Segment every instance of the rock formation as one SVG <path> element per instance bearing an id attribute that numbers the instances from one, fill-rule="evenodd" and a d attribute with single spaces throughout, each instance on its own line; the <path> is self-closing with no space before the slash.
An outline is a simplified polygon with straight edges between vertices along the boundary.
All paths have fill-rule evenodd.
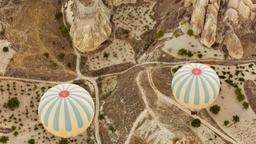
<path id="1" fill-rule="evenodd" d="M 136 0 L 106 0 L 107 4 L 111 6 L 118 6 L 122 4 L 135 3 L 138 1 Z"/>
<path id="2" fill-rule="evenodd" d="M 243 56 L 243 48 L 241 43 L 239 39 L 236 34 L 232 32 L 232 33 L 226 35 L 224 39 L 223 43 L 227 48 L 229 55 L 233 58 L 237 59 L 241 59 Z"/>
<path id="3" fill-rule="evenodd" d="M 202 30 L 201 39 L 201 43 L 206 46 L 209 47 L 210 47 L 214 44 L 216 39 L 217 25 L 218 21 L 217 16 L 218 18 L 218 13 L 220 5 L 220 0 L 213 0 L 215 1 L 209 4 L 208 5 L 207 11 L 206 18 L 203 31 Z"/>
<path id="4" fill-rule="evenodd" d="M 195 35 L 199 35 L 201 32 L 203 28 L 204 24 L 206 9 L 207 5 L 209 0 L 196 0 L 194 4 L 194 8 L 193 13 L 191 19 L 191 23 L 193 31 Z"/>
<path id="5" fill-rule="evenodd" d="M 70 35 L 72 39 L 73 43 L 73 46 L 79 50 L 81 52 L 88 52 L 96 50 L 99 46 L 102 43 L 106 40 L 107 40 L 111 33 L 111 25 L 109 20 L 110 18 L 110 13 L 101 0 L 94 0 L 96 1 L 88 0 L 69 0 L 66 5 L 66 7 L 64 13 L 66 17 L 67 20 L 71 26 L 70 31 Z"/>

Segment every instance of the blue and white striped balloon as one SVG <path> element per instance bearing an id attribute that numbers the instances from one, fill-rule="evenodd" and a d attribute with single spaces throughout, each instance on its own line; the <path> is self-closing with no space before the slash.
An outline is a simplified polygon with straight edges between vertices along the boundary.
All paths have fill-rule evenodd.
<path id="1" fill-rule="evenodd" d="M 199 111 L 199 110 L 207 107 L 211 104 L 212 104 L 219 94 L 220 86 L 220 81 L 218 76 L 214 70 L 207 65 L 196 63 L 192 63 L 190 64 L 186 64 L 181 67 L 174 75 L 172 82 L 172 88 L 173 94 L 176 100 L 182 105 L 186 107 L 192 111 Z"/>
<path id="2" fill-rule="evenodd" d="M 86 130 L 90 125 L 93 119 L 95 110 L 94 103 L 92 98 L 88 92 L 80 86 L 73 84 L 61 84 L 55 86 L 51 88 L 41 97 L 38 110 L 39 116 L 42 123 L 46 130 L 53 134 L 53 135 L 66 138 L 70 137 L 74 137 L 86 131 Z"/>

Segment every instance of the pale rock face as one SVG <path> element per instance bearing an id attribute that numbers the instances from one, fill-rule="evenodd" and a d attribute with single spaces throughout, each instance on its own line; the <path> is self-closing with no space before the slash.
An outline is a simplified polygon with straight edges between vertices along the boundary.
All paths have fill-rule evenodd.
<path id="1" fill-rule="evenodd" d="M 223 44 L 226 45 L 229 55 L 233 58 L 237 59 L 241 59 L 243 56 L 243 48 L 241 43 L 239 39 L 235 33 L 231 33 L 231 34 L 226 35 L 224 39 Z"/>
<path id="2" fill-rule="evenodd" d="M 210 0 L 196 0 L 194 4 L 194 8 L 193 13 L 191 19 L 191 21 L 192 29 L 195 35 L 196 35 L 200 34 L 203 28 L 204 24 L 206 9 L 207 5 L 209 1 Z"/>
<path id="3" fill-rule="evenodd" d="M 135 3 L 138 1 L 136 0 L 107 0 L 107 3 L 111 6 L 118 6 L 122 4 Z"/>
<path id="4" fill-rule="evenodd" d="M 81 52 L 88 52 L 96 50 L 99 46 L 102 43 L 106 40 L 107 40 L 111 33 L 111 25 L 109 20 L 110 18 L 110 13 L 101 0 L 96 0 L 93 2 L 89 0 L 71 0 L 73 1 L 73 5 L 69 5 L 73 8 L 71 8 L 71 12 L 73 13 L 73 18 L 66 18 L 69 19 L 73 19 L 73 22 L 69 22 L 71 26 L 70 31 L 70 35 L 72 39 L 73 43 L 73 46 L 79 50 Z M 70 15 L 66 10 L 66 16 Z M 70 9 L 69 7 L 66 9 Z"/>
<path id="5" fill-rule="evenodd" d="M 241 0 L 229 0 L 228 7 L 230 7 L 236 9 L 238 8 L 240 1 Z"/>
<path id="6" fill-rule="evenodd" d="M 188 7 L 196 1 L 194 0 L 184 0 L 184 6 L 187 7 Z"/>
<path id="7" fill-rule="evenodd" d="M 241 1 L 240 2 L 238 8 L 239 15 L 243 18 L 248 19 L 250 15 L 251 10 L 250 9 L 250 8 Z"/>
<path id="8" fill-rule="evenodd" d="M 238 13 L 235 9 L 231 8 L 230 8 L 225 12 L 225 16 L 224 21 L 226 21 L 230 22 L 234 24 L 238 24 L 238 17 L 239 19 Z"/>
<path id="9" fill-rule="evenodd" d="M 206 17 L 204 28 L 201 35 L 201 43 L 207 47 L 211 47 L 215 42 L 216 38 L 217 26 L 217 19 L 219 8 L 219 2 L 217 0 L 213 3 L 208 5 Z"/>

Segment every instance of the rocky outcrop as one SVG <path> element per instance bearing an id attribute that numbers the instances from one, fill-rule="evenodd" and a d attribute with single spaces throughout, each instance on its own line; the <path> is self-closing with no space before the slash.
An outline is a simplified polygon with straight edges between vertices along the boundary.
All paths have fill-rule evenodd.
<path id="1" fill-rule="evenodd" d="M 122 4 L 135 3 L 138 1 L 136 0 L 108 0 L 106 1 L 108 5 L 113 6 L 118 6 Z"/>
<path id="2" fill-rule="evenodd" d="M 239 39 L 235 33 L 229 33 L 231 34 L 227 34 L 224 39 L 223 43 L 226 47 L 230 56 L 233 58 L 237 59 L 241 59 L 243 56 L 243 48 L 241 43 Z"/>
<path id="3" fill-rule="evenodd" d="M 220 5 L 220 0 L 216 0 L 212 3 L 208 4 L 207 12 L 206 16 L 205 25 L 204 23 L 204 28 L 201 35 L 201 43 L 206 46 L 209 47 L 210 47 L 215 43 L 216 39 L 217 26 L 218 20 L 217 18 Z"/>
<path id="4" fill-rule="evenodd" d="M 205 16 L 206 12 L 206 8 L 208 4 L 208 1 L 210 0 L 196 0 L 194 4 L 194 8 L 193 13 L 191 19 L 191 21 L 192 29 L 195 35 L 199 35 L 201 32 L 203 28 L 204 24 Z"/>
<path id="5" fill-rule="evenodd" d="M 252 4 L 254 3 L 250 0 L 229 0 L 228 4 L 228 8 L 232 8 L 236 10 L 241 18 L 246 19 L 251 19 L 251 20 L 255 18 L 255 12 L 252 11 L 256 10 L 256 4 Z"/>
<path id="6" fill-rule="evenodd" d="M 225 12 L 225 16 L 223 21 L 228 21 L 226 22 L 230 23 L 234 25 L 237 25 L 238 24 L 238 20 L 239 18 L 238 13 L 235 9 L 231 8 L 230 8 Z"/>
<path id="7" fill-rule="evenodd" d="M 81 52 L 88 52 L 96 50 L 99 46 L 102 43 L 106 40 L 107 40 L 111 33 L 111 25 L 109 20 L 110 18 L 110 13 L 101 0 L 94 0 L 96 1 L 88 0 L 69 0 L 66 5 L 68 7 L 66 7 L 64 12 L 67 20 L 71 26 L 70 31 L 70 35 L 72 39 L 73 43 L 73 46 L 79 50 Z"/>

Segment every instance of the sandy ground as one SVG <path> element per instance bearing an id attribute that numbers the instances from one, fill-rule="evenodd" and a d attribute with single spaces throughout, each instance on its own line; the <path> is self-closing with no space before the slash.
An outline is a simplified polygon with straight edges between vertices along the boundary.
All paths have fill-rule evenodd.
<path id="1" fill-rule="evenodd" d="M 4 74 L 9 63 L 12 57 L 14 56 L 15 52 L 11 47 L 11 43 L 6 40 L 0 40 L 0 74 Z M 3 48 L 5 47 L 8 47 L 9 51 L 7 52 L 3 52 Z"/>

